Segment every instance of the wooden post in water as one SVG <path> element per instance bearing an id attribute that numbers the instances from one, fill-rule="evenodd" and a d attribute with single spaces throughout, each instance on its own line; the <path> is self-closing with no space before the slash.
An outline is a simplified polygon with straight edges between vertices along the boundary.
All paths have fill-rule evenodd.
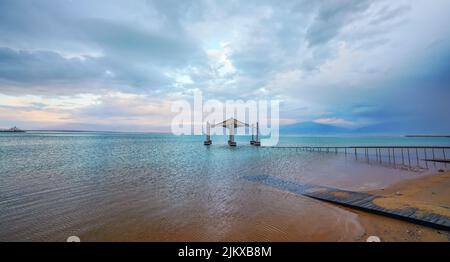
<path id="1" fill-rule="evenodd" d="M 435 160 L 435 155 L 434 148 L 432 148 L 432 159 Z M 433 161 L 433 164 L 436 169 L 436 163 L 437 162 Z"/>
<path id="2" fill-rule="evenodd" d="M 377 162 L 378 162 L 382 161 L 380 159 L 380 155 L 379 148 L 374 149 L 376 150 L 377 158 Z"/>
<path id="3" fill-rule="evenodd" d="M 420 167 L 419 158 L 418 153 L 418 149 L 416 146 L 415 150 L 416 152 L 416 156 L 417 166 Z"/>
<path id="4" fill-rule="evenodd" d="M 407 148 L 407 152 L 408 158 L 409 167 L 411 168 L 410 154 L 409 148 Z"/>
<path id="5" fill-rule="evenodd" d="M 375 150 L 376 162 L 380 161 L 378 159 L 378 152 L 376 147 Z"/>
<path id="6" fill-rule="evenodd" d="M 403 166 L 405 164 L 404 160 L 404 156 L 403 147 L 401 149 L 402 163 Z"/>
<path id="7" fill-rule="evenodd" d="M 447 167 L 446 157 L 445 152 L 445 148 L 443 148 L 443 152 L 444 162 L 444 166 Z"/>
<path id="8" fill-rule="evenodd" d="M 382 153 L 381 148 L 378 148 L 379 156 L 380 164 L 382 164 Z"/>
<path id="9" fill-rule="evenodd" d="M 357 148 L 356 147 L 354 148 L 355 152 L 355 158 L 357 161 Z"/>
<path id="10" fill-rule="evenodd" d="M 387 148 L 389 159 L 389 165 L 391 163 L 391 159 L 390 150 L 391 149 Z"/>
<path id="11" fill-rule="evenodd" d="M 366 148 L 366 152 L 367 162 L 370 163 L 369 154 L 369 148 Z"/>
<path id="12" fill-rule="evenodd" d="M 392 148 L 393 160 L 394 166 L 396 166 L 395 155 L 395 150 L 396 149 Z"/>
<path id="13" fill-rule="evenodd" d="M 427 153 L 427 151 L 425 147 L 423 148 L 424 150 L 425 163 L 427 170 L 428 168 Z"/>
<path id="14" fill-rule="evenodd" d="M 446 160 L 445 147 L 444 149 L 443 147 L 443 156 L 445 162 Z"/>

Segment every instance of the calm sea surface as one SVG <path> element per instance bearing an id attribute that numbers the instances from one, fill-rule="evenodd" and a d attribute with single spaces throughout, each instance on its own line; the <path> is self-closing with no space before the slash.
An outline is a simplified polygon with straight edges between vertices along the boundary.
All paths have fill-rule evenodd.
<path id="1" fill-rule="evenodd" d="M 381 188 L 403 179 L 414 177 L 445 167 L 431 164 L 429 169 L 411 170 L 354 158 L 350 155 L 252 147 L 248 143 L 248 137 L 237 138 L 238 147 L 232 148 L 226 145 L 226 137 L 213 137 L 213 146 L 203 146 L 203 137 L 189 136 L 180 137 L 158 134 L 42 132 L 16 133 L 0 133 L 0 241 L 64 241 L 68 236 L 76 235 L 87 241 L 108 240 L 157 240 L 161 241 L 184 240 L 311 240 L 318 234 L 326 234 L 326 227 L 297 228 L 294 221 L 303 220 L 307 221 L 329 216 L 329 232 L 345 223 L 347 231 L 338 235 L 328 234 L 324 240 L 354 240 L 360 230 L 352 213 L 285 192 L 281 192 L 246 180 L 241 177 L 252 175 L 271 175 L 294 181 L 324 185 L 353 190 L 365 190 Z M 450 138 L 365 137 L 290 137 L 281 137 L 280 145 L 337 146 L 372 145 L 427 145 L 450 146 Z"/>

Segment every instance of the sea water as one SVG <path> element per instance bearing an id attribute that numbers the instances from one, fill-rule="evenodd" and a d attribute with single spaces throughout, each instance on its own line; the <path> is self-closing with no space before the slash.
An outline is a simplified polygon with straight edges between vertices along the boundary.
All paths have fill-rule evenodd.
<path id="1" fill-rule="evenodd" d="M 326 213 L 329 207 L 319 207 L 305 199 L 294 199 L 288 193 L 276 191 L 243 179 L 244 176 L 261 175 L 276 176 L 288 180 L 360 191 L 382 188 L 398 181 L 433 172 L 440 168 L 447 168 L 444 164 L 430 164 L 428 169 L 412 169 L 356 158 L 351 154 L 301 151 L 296 149 L 281 149 L 249 146 L 249 137 L 237 137 L 238 147 L 228 147 L 225 137 L 213 137 L 213 145 L 203 146 L 204 136 L 176 136 L 164 134 L 90 132 L 29 132 L 25 133 L 0 133 L 0 241 L 63 241 L 71 235 L 81 236 L 82 240 L 156 240 L 160 241 L 189 240 L 264 240 L 269 233 L 295 240 L 287 229 L 287 225 L 269 218 L 271 212 L 297 219 L 302 216 L 314 217 L 313 210 Z M 317 137 L 285 136 L 280 138 L 280 146 L 296 146 L 450 146 L 450 138 L 367 137 Z M 249 232 L 245 232 L 258 221 L 264 226 Z"/>

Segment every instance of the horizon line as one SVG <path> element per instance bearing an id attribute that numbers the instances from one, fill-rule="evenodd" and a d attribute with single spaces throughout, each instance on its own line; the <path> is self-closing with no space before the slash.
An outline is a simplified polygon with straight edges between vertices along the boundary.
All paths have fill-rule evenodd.
<path id="1" fill-rule="evenodd" d="M 286 133 L 282 135 L 287 136 L 293 136 L 297 135 L 308 136 L 312 135 L 317 136 L 397 136 L 413 138 L 450 138 L 450 134 L 436 134 L 438 133 L 432 134 L 404 134 L 406 133 L 401 134 L 392 132 L 392 133 L 381 132 L 379 133 L 319 133 Z M 108 130 L 94 130 L 72 129 L 23 129 L 23 131 L 28 132 L 63 132 L 86 133 L 92 132 L 115 133 L 134 133 L 139 134 L 137 133 L 156 134 L 172 134 L 171 132 L 157 131 L 130 131 Z M 0 132 L 5 130 L 7 129 L 0 129 Z M 201 137 L 203 135 L 196 135 Z"/>

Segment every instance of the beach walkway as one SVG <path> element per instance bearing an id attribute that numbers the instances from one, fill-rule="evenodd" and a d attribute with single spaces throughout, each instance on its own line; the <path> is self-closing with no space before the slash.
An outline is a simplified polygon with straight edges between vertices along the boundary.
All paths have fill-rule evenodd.
<path id="1" fill-rule="evenodd" d="M 249 181 L 263 184 L 275 188 L 316 199 L 341 205 L 352 208 L 363 210 L 369 212 L 404 220 L 417 224 L 443 230 L 450 231 L 450 218 L 447 211 L 444 207 L 422 206 L 408 206 L 399 207 L 385 204 L 386 197 L 360 192 L 356 192 L 343 190 L 327 187 L 310 184 L 302 184 L 286 180 L 272 176 L 262 175 L 260 176 L 245 176 L 243 178 Z"/>

